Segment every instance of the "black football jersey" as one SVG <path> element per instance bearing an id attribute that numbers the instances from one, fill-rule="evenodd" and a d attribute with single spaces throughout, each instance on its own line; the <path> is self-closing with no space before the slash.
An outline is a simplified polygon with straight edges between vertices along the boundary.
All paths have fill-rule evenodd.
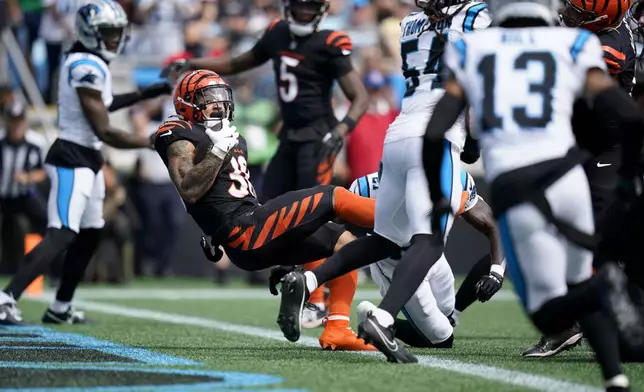
<path id="1" fill-rule="evenodd" d="M 596 33 L 601 43 L 608 73 L 616 79 L 625 92 L 631 94 L 634 83 L 636 55 L 632 35 L 626 23 L 622 23 L 618 28 Z M 576 135 L 579 145 L 596 155 L 616 145 L 619 139 L 619 131 L 617 121 L 605 121 L 590 109 L 585 100 L 580 99 L 575 102 L 572 121 L 573 130 Z"/>
<path id="2" fill-rule="evenodd" d="M 206 234 L 212 236 L 218 241 L 225 240 L 228 233 L 232 228 L 230 222 L 235 217 L 249 211 L 259 205 L 255 191 L 250 181 L 250 176 L 247 164 L 247 148 L 245 139 L 240 135 L 239 143 L 228 155 L 227 160 L 219 172 L 213 184 L 203 197 L 195 203 L 184 202 L 187 211 Z M 168 167 L 168 149 L 174 143 L 181 140 L 186 140 L 192 143 L 196 148 L 194 162 L 197 166 L 205 157 L 212 145 L 211 141 L 205 133 L 204 127 L 180 120 L 173 119 L 167 121 L 160 126 L 155 139 L 155 149 Z"/>
<path id="3" fill-rule="evenodd" d="M 285 128 L 294 129 L 305 127 L 316 119 L 334 116 L 331 100 L 334 81 L 352 71 L 350 56 L 352 49 L 351 39 L 343 32 L 327 30 L 322 30 L 305 37 L 298 37 L 291 34 L 287 20 L 277 20 L 272 23 L 252 50 L 262 61 L 273 60 L 276 81 L 281 112 Z"/>

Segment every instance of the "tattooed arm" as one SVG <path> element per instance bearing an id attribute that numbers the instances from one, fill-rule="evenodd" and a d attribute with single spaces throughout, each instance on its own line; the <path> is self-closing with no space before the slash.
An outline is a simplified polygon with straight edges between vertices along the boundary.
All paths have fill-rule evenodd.
<path id="1" fill-rule="evenodd" d="M 195 147 L 191 142 L 184 140 L 179 140 L 170 145 L 167 152 L 168 156 L 168 167 L 170 176 L 180 195 L 187 203 L 195 203 L 211 188 L 223 164 L 224 161 L 212 154 L 206 154 L 206 156 L 202 161 L 195 165 L 193 159 L 195 151 Z"/>

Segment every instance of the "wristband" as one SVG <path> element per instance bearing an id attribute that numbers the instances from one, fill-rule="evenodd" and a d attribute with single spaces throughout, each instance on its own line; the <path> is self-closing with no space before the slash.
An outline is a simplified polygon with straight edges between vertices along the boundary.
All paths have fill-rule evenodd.
<path id="1" fill-rule="evenodd" d="M 346 117 L 340 122 L 344 124 L 348 127 L 348 130 L 349 132 L 353 130 L 357 124 L 357 122 L 348 116 L 344 116 Z"/>
<path id="2" fill-rule="evenodd" d="M 502 277 L 504 276 L 505 269 L 503 265 L 496 264 L 492 264 L 490 268 L 490 272 L 496 273 Z"/>

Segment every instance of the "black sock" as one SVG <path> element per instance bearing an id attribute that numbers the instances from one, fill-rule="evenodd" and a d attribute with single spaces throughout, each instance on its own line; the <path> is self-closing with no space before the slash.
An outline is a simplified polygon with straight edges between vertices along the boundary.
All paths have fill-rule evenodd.
<path id="1" fill-rule="evenodd" d="M 431 234 L 420 234 L 412 237 L 410 246 L 403 255 L 394 271 L 389 289 L 378 307 L 390 313 L 394 319 L 423 281 L 430 269 L 440 257 L 443 251 L 443 247 L 436 243 Z"/>
<path id="2" fill-rule="evenodd" d="M 582 316 L 579 320 L 580 326 L 585 338 L 593 349 L 596 355 L 597 360 L 601 367 L 604 379 L 608 380 L 622 373 L 621 366 L 621 362 L 618 341 L 618 333 L 615 327 L 605 314 L 599 311 Z"/>
<path id="3" fill-rule="evenodd" d="M 338 252 L 331 256 L 323 263 L 312 271 L 316 277 L 319 286 L 326 282 L 352 271 L 394 255 L 400 252 L 400 248 L 392 242 L 378 235 L 372 235 L 359 238 L 346 245 Z"/>
<path id="4" fill-rule="evenodd" d="M 537 311 L 532 315 L 532 319 L 536 327 L 545 335 L 551 335 L 559 333 L 573 326 L 575 322 L 583 316 L 597 311 L 601 309 L 601 304 L 598 287 L 600 279 L 595 276 L 585 282 L 574 286 L 570 288 L 567 294 L 553 299 L 547 302 Z"/>
<path id="5" fill-rule="evenodd" d="M 490 254 L 487 254 L 473 265 L 458 290 L 455 297 L 455 309 L 460 312 L 462 312 L 473 303 L 476 301 L 476 285 L 482 277 L 489 274 L 491 265 L 491 258 Z"/>
<path id="6" fill-rule="evenodd" d="M 453 334 L 444 341 L 436 344 L 432 343 L 415 328 L 407 319 L 394 319 L 395 337 L 407 344 L 413 347 L 422 348 L 452 348 L 454 338 Z"/>
<path id="7" fill-rule="evenodd" d="M 75 240 L 68 249 L 64 262 L 61 283 L 56 295 L 56 300 L 63 302 L 71 302 L 76 289 L 83 277 L 86 269 L 93 255 L 99 244 L 100 239 L 101 229 L 82 229 Z"/>
<path id="8" fill-rule="evenodd" d="M 19 299 L 24 291 L 38 276 L 46 273 L 50 265 L 73 241 L 77 234 L 68 229 L 48 229 L 44 237 L 40 243 L 25 256 L 24 264 L 18 270 L 4 290 L 5 293 L 12 295 L 15 299 Z"/>

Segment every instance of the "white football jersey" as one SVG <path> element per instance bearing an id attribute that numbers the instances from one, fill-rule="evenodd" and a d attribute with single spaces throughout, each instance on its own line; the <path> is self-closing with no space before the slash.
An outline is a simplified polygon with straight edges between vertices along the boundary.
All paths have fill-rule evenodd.
<path id="1" fill-rule="evenodd" d="M 575 143 L 570 122 L 574 100 L 583 93 L 587 71 L 593 68 L 606 69 L 600 42 L 596 36 L 584 30 L 564 27 L 535 27 L 514 29 L 492 28 L 473 34 L 464 35 L 462 39 L 451 43 L 446 50 L 445 61 L 466 93 L 474 120 L 474 128 L 482 148 L 486 179 L 490 181 L 500 174 L 513 169 L 564 156 Z"/>
<path id="2" fill-rule="evenodd" d="M 459 211 L 455 214 L 458 216 L 474 207 L 481 197 L 478 195 L 475 182 L 473 178 L 470 174 L 463 170 L 461 170 L 461 182 L 462 188 L 461 203 Z M 360 196 L 376 199 L 376 197 L 379 186 L 379 180 L 378 173 L 372 173 L 354 180 L 349 189 L 349 191 Z"/>
<path id="3" fill-rule="evenodd" d="M 427 116 L 431 115 L 431 111 L 442 95 L 445 78 L 448 74 L 444 68 L 443 55 L 447 42 L 459 39 L 466 33 L 487 28 L 492 20 L 486 2 L 470 1 L 445 8 L 442 11 L 453 16 L 447 21 L 438 23 L 432 27 L 427 15 L 423 12 L 414 12 L 405 17 L 401 22 L 401 36 L 400 40 L 402 63 L 402 71 L 406 81 L 406 92 L 401 105 L 401 116 L 409 116 L 418 122 L 420 126 L 408 126 L 405 121 L 399 120 L 402 126 L 392 127 L 388 130 L 387 141 L 408 137 L 419 137 L 424 134 Z M 465 138 L 464 131 L 461 127 L 450 132 L 458 135 L 447 134 L 446 138 L 462 148 Z"/>
<path id="4" fill-rule="evenodd" d="M 90 148 L 100 150 L 102 143 L 92 129 L 82 110 L 76 88 L 81 87 L 101 91 L 103 101 L 106 107 L 110 106 L 113 99 L 111 74 L 105 61 L 94 54 L 75 52 L 67 55 L 62 63 L 60 71 L 58 97 L 58 118 L 59 138 L 68 141 Z"/>

